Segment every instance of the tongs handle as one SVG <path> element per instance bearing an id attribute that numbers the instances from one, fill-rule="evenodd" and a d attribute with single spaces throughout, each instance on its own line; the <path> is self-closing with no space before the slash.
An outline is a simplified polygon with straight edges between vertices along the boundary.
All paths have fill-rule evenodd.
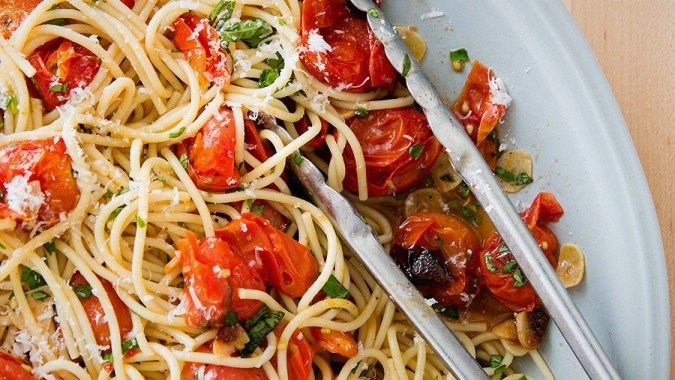
<path id="1" fill-rule="evenodd" d="M 598 341 L 545 257 L 536 241 L 505 194 L 478 150 L 464 130 L 454 114 L 449 111 L 442 99 L 406 46 L 382 13 L 371 0 L 350 0 L 356 7 L 367 14 L 367 20 L 375 36 L 383 43 L 387 57 L 398 72 L 404 75 L 408 89 L 415 100 L 424 110 L 431 128 L 438 140 L 446 149 L 454 167 L 483 207 L 542 301 L 544 306 L 567 341 L 586 372 L 593 379 L 616 379 L 620 378 Z"/>
<path id="2" fill-rule="evenodd" d="M 315 203 L 329 218 L 342 239 L 359 258 L 362 263 L 392 300 L 405 315 L 428 345 L 455 376 L 460 379 L 487 379 L 486 373 L 455 336 L 449 328 L 405 276 L 382 246 L 370 227 L 362 220 L 359 212 L 349 201 L 338 192 L 326 184 L 323 173 L 308 159 L 296 160 L 297 156 L 289 156 L 288 165 Z M 285 144 L 293 140 L 286 130 L 280 127 L 272 117 L 261 113 L 258 119 L 262 126 L 276 133 Z"/>

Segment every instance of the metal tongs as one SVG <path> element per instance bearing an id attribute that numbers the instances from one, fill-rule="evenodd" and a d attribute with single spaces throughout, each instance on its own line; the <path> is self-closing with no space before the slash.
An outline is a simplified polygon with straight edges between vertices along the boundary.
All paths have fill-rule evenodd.
<path id="1" fill-rule="evenodd" d="M 620 378 L 601 346 L 560 281 L 525 224 L 502 190 L 487 164 L 455 116 L 447 108 L 419 64 L 414 58 L 379 8 L 370 0 L 350 0 L 354 6 L 367 14 L 367 20 L 376 37 L 383 43 L 387 57 L 398 72 L 405 77 L 408 90 L 425 113 L 433 133 L 446 150 L 454 167 L 479 201 L 539 296 L 545 308 L 565 338 L 586 372 L 593 379 L 616 379 Z M 456 377 L 462 379 L 488 378 L 482 368 L 465 349 L 443 321 L 431 308 L 423 297 L 399 269 L 351 203 L 339 193 L 327 185 L 320 170 L 308 160 L 302 160 L 299 165 L 293 156 L 289 156 L 289 166 L 317 205 L 326 213 L 343 240 L 357 255 L 392 300 L 406 316 L 431 348 Z M 276 132 L 285 143 L 291 142 L 291 136 L 268 115 L 263 115 L 259 117 L 264 127 Z"/>

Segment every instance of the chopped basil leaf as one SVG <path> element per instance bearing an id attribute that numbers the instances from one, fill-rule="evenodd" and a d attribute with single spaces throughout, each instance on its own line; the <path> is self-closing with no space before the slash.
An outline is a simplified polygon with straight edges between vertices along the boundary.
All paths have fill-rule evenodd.
<path id="1" fill-rule="evenodd" d="M 494 369 L 493 375 L 497 375 L 505 371 L 506 369 L 506 365 L 502 365 L 504 364 L 500 365 Z"/>
<path id="2" fill-rule="evenodd" d="M 521 185 L 525 185 L 533 182 L 533 180 L 527 173 L 523 172 L 516 175 L 515 180 L 515 184 L 521 186 Z"/>
<path id="3" fill-rule="evenodd" d="M 492 262 L 492 256 L 489 254 L 485 254 L 484 257 L 484 261 L 487 269 L 491 272 L 495 273 L 497 270 L 497 269 Z"/>
<path id="4" fill-rule="evenodd" d="M 122 348 L 122 352 L 125 353 L 129 350 L 133 348 L 137 348 L 139 347 L 136 338 L 132 338 L 122 343 L 121 348 Z"/>
<path id="5" fill-rule="evenodd" d="M 46 24 L 59 26 L 63 26 L 67 25 L 67 23 L 66 19 L 62 18 L 57 18 L 48 21 L 43 24 Z M 54 9 L 56 9 L 55 7 Z"/>
<path id="6" fill-rule="evenodd" d="M 41 300 L 46 298 L 49 296 L 48 293 L 45 292 L 41 290 L 40 290 L 33 292 L 31 295 L 34 300 Z"/>
<path id="7" fill-rule="evenodd" d="M 14 114 L 18 114 L 18 106 L 16 98 L 14 94 L 8 92 L 3 94 L 1 99 L 0 100 L 0 109 L 7 111 L 8 110 Z"/>
<path id="8" fill-rule="evenodd" d="M 241 351 L 239 351 L 240 356 L 247 357 L 251 355 L 260 344 L 267 334 L 269 334 L 280 321 L 283 317 L 284 313 L 280 311 L 271 311 L 267 306 L 263 306 L 256 314 L 242 323 L 242 326 L 249 337 L 249 341 Z"/>
<path id="9" fill-rule="evenodd" d="M 459 312 L 457 308 L 455 307 L 445 307 L 439 304 L 440 303 L 436 303 L 431 306 L 433 310 L 448 318 L 455 319 L 453 320 L 458 320 L 459 318 Z"/>
<path id="10" fill-rule="evenodd" d="M 379 15 L 379 10 L 376 8 L 371 8 L 368 10 L 368 14 L 372 17 L 375 18 L 379 18 L 380 14 Z"/>
<path id="11" fill-rule="evenodd" d="M 450 51 L 450 57 L 451 61 L 455 62 L 464 62 L 469 61 L 468 53 L 466 49 L 464 48 L 460 48 L 455 50 Z"/>
<path id="12" fill-rule="evenodd" d="M 260 216 L 263 216 L 265 205 L 263 204 L 256 204 L 258 205 L 254 205 L 251 209 L 251 213 L 252 212 Z"/>
<path id="13" fill-rule="evenodd" d="M 300 165 L 303 161 L 304 158 L 297 152 L 294 155 L 293 160 L 296 165 Z"/>
<path id="14" fill-rule="evenodd" d="M 122 205 L 122 206 L 117 207 L 110 215 L 108 220 L 111 221 L 112 221 L 119 215 L 122 210 L 126 205 Z"/>
<path id="15" fill-rule="evenodd" d="M 467 220 L 475 223 L 476 224 L 480 224 L 481 221 L 479 216 L 477 215 L 475 210 L 468 206 L 463 206 L 461 209 L 461 213 L 463 217 Z"/>
<path id="16" fill-rule="evenodd" d="M 66 92 L 67 88 L 67 84 L 65 83 L 61 84 L 57 84 L 50 87 L 50 91 L 53 92 Z"/>
<path id="17" fill-rule="evenodd" d="M 401 73 L 403 77 L 407 77 L 408 74 L 411 67 L 411 63 L 410 58 L 408 54 L 407 53 L 404 57 L 402 69 Z"/>
<path id="18" fill-rule="evenodd" d="M 279 76 L 279 72 L 275 69 L 264 69 L 261 73 L 261 74 L 258 81 L 260 89 L 261 88 L 267 87 L 274 83 L 274 82 Z"/>
<path id="19" fill-rule="evenodd" d="M 139 228 L 144 228 L 146 227 L 146 223 L 138 214 L 136 217 L 136 221 Z"/>
<path id="20" fill-rule="evenodd" d="M 500 355 L 491 355 L 490 357 L 489 364 L 491 368 L 496 368 L 500 366 L 503 359 L 504 358 Z"/>
<path id="21" fill-rule="evenodd" d="M 509 252 L 509 248 L 505 245 L 507 244 L 502 243 L 499 247 L 498 252 L 501 253 Z"/>
<path id="22" fill-rule="evenodd" d="M 367 109 L 363 108 L 357 108 L 355 111 L 355 116 L 358 118 L 363 119 L 369 116 L 369 112 Z"/>
<path id="23" fill-rule="evenodd" d="M 409 155 L 414 159 L 416 159 L 420 157 L 424 149 L 424 145 L 422 144 L 418 144 L 411 146 L 409 149 Z"/>
<path id="24" fill-rule="evenodd" d="M 470 189 L 469 188 L 466 184 L 462 184 L 458 189 L 458 193 L 463 197 L 467 197 L 470 193 Z"/>
<path id="25" fill-rule="evenodd" d="M 284 68 L 285 64 L 284 60 L 280 53 L 276 52 L 276 58 L 269 58 L 265 60 L 266 64 L 270 66 L 271 68 L 275 69 L 280 70 Z"/>
<path id="26" fill-rule="evenodd" d="M 220 0 L 214 9 L 211 13 L 209 17 L 211 24 L 215 26 L 216 21 L 223 23 L 231 17 L 235 3 L 235 1 L 230 1 Z"/>
<path id="27" fill-rule="evenodd" d="M 328 280 L 321 289 L 330 297 L 333 298 L 339 298 L 344 299 L 350 296 L 349 290 L 344 287 L 335 276 L 331 274 Z"/>
<path id="28" fill-rule="evenodd" d="M 22 270 L 21 277 L 21 282 L 26 284 L 30 290 L 46 285 L 44 278 L 37 272 L 28 267 L 24 266 Z"/>
<path id="29" fill-rule="evenodd" d="M 440 177 L 441 180 L 448 182 L 453 182 L 454 180 L 453 176 L 450 174 L 445 174 Z"/>
<path id="30" fill-rule="evenodd" d="M 248 19 L 232 25 L 226 29 L 220 31 L 221 40 L 223 44 L 240 40 L 250 47 L 256 47 L 264 40 L 273 35 L 274 31 L 270 25 L 261 19 L 255 18 L 253 19 Z"/>
<path id="31" fill-rule="evenodd" d="M 248 199 L 247 198 L 246 203 L 247 206 L 250 210 L 252 206 L 254 201 L 252 200 L 254 199 Z"/>
<path id="32" fill-rule="evenodd" d="M 502 167 L 498 166 L 497 166 L 494 171 L 494 172 L 498 177 L 507 182 L 514 182 L 515 178 L 514 174 L 512 172 L 508 171 Z"/>
<path id="33" fill-rule="evenodd" d="M 518 268 L 513 271 L 512 277 L 513 275 L 514 285 L 516 287 L 522 287 L 526 285 L 528 281 L 523 274 L 520 268 Z"/>
<path id="34" fill-rule="evenodd" d="M 56 246 L 54 242 L 52 241 L 48 242 L 47 241 L 44 245 L 43 243 L 43 248 L 45 249 L 47 253 L 52 254 L 56 253 Z"/>
<path id="35" fill-rule="evenodd" d="M 119 191 L 118 191 L 116 195 L 121 195 L 130 191 L 130 188 L 126 187 L 121 188 Z"/>
<path id="36" fill-rule="evenodd" d="M 182 126 L 178 131 L 169 133 L 169 137 L 172 138 L 176 138 L 180 136 L 185 132 L 186 128 L 185 126 Z"/>
<path id="37" fill-rule="evenodd" d="M 189 161 L 188 162 L 188 158 L 186 154 L 182 154 L 179 159 L 179 161 L 182 167 L 186 170 L 187 170 Z"/>
<path id="38" fill-rule="evenodd" d="M 228 325 L 230 327 L 234 327 L 237 323 L 238 318 L 237 313 L 232 311 L 228 311 L 228 312 L 225 316 L 224 320 L 227 326 Z"/>
<path id="39" fill-rule="evenodd" d="M 92 286 L 89 284 L 80 284 L 75 287 L 74 291 L 79 298 L 83 299 L 87 299 L 91 296 L 92 292 Z"/>
<path id="40" fill-rule="evenodd" d="M 514 271 L 518 265 L 516 260 L 514 259 L 510 260 L 502 267 L 501 273 L 502 272 L 504 274 L 510 273 Z"/>
<path id="41" fill-rule="evenodd" d="M 516 380 L 528 380 L 528 377 L 526 375 L 522 375 L 521 377 Z"/>
<path id="42" fill-rule="evenodd" d="M 112 352 L 108 352 L 101 355 L 102 359 L 106 362 L 111 362 L 113 361 L 113 357 Z"/>

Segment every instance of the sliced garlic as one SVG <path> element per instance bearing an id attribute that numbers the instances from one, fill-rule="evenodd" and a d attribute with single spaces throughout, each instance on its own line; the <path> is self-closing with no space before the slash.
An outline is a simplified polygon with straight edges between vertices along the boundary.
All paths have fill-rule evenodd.
<path id="1" fill-rule="evenodd" d="M 425 54 L 426 50 L 426 44 L 424 40 L 417 32 L 415 27 L 411 27 L 402 25 L 396 25 L 394 28 L 399 35 L 401 37 L 413 56 L 417 61 L 421 61 Z"/>
<path id="2" fill-rule="evenodd" d="M 492 328 L 492 332 L 500 338 L 514 341 L 518 341 L 518 336 L 517 331 L 516 324 L 514 319 L 510 319 L 500 323 L 496 325 Z"/>
<path id="3" fill-rule="evenodd" d="M 535 310 L 531 312 L 523 312 L 517 313 L 515 318 L 518 338 L 520 345 L 529 350 L 534 350 L 540 345 L 543 339 L 549 319 L 549 316 L 542 310 Z"/>
<path id="4" fill-rule="evenodd" d="M 406 198 L 404 204 L 404 211 L 406 218 L 416 213 L 426 211 L 440 212 L 442 213 L 446 211 L 448 207 L 438 190 L 431 188 L 424 188 L 411 192 Z"/>
<path id="5" fill-rule="evenodd" d="M 522 149 L 506 150 L 497 160 L 497 166 L 502 168 L 514 176 L 514 181 L 507 181 L 498 175 L 497 177 L 505 192 L 514 193 L 523 188 L 528 183 L 522 184 L 517 184 L 519 176 L 527 175 L 530 179 L 532 178 L 533 166 L 531 157 L 529 153 Z"/>
<path id="6" fill-rule="evenodd" d="M 439 192 L 444 194 L 454 189 L 462 183 L 462 179 L 452 165 L 446 152 L 441 152 L 435 162 L 431 170 L 430 175 L 433 180 L 434 186 Z"/>
<path id="7" fill-rule="evenodd" d="M 566 243 L 561 246 L 558 261 L 558 265 L 556 269 L 556 273 L 565 287 L 568 288 L 578 285 L 584 277 L 585 269 L 585 263 L 584 254 L 580 247 L 572 243 Z"/>

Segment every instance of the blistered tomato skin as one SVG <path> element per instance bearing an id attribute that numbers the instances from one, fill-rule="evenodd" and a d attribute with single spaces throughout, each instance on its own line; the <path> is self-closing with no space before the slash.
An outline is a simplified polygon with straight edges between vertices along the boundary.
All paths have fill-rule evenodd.
<path id="1" fill-rule="evenodd" d="M 2 351 L 0 351 L 0 380 L 34 380 L 30 367 L 18 358 Z"/>

